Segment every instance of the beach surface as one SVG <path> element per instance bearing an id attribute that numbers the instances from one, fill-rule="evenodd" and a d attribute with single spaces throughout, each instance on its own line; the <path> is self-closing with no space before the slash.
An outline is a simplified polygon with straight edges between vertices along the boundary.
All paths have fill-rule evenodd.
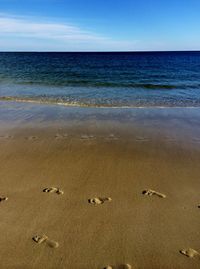
<path id="1" fill-rule="evenodd" d="M 119 265 L 129 264 L 135 269 L 196 269 L 200 267 L 200 245 L 199 241 L 200 231 L 200 179 L 200 129 L 199 125 L 200 109 L 134 109 L 130 110 L 70 108 L 55 106 L 11 103 L 1 102 L 0 110 L 0 198 L 4 198 L 0 203 L 1 218 L 0 225 L 0 268 L 102 269 L 109 265 L 116 269 L 123 268 Z M 196 251 L 192 258 L 183 254 L 183 250 L 191 249 Z"/>

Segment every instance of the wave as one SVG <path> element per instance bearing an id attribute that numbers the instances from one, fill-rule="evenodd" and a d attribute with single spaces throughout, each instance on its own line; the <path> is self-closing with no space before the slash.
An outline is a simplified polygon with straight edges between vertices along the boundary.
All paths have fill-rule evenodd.
<path id="1" fill-rule="evenodd" d="M 127 79 L 122 79 L 118 77 L 111 81 L 103 80 L 101 77 L 101 80 L 97 78 L 98 79 L 70 79 L 66 80 L 58 78 L 56 79 L 53 77 L 49 78 L 45 78 L 42 80 L 38 79 L 9 79 L 1 78 L 0 74 L 0 83 L 7 85 L 18 85 L 30 87 L 44 87 L 69 88 L 74 88 L 72 87 L 79 88 L 83 87 L 92 88 L 105 88 L 130 89 L 165 90 L 175 90 L 196 89 L 200 89 L 200 83 L 196 81 L 189 81 L 185 80 L 179 81 L 173 83 L 168 81 L 162 81 L 162 78 L 158 78 L 154 80 L 141 80 L 135 81 Z"/>
<path id="2" fill-rule="evenodd" d="M 147 101 L 145 102 L 138 102 L 138 103 L 123 105 L 125 104 L 102 103 L 96 104 L 98 103 L 85 103 L 78 101 L 66 101 L 54 99 L 42 98 L 30 98 L 26 97 L 24 98 L 13 96 L 0 96 L 0 101 L 5 102 L 11 102 L 28 103 L 52 105 L 57 105 L 71 107 L 76 107 L 97 108 L 196 108 L 200 107 L 200 102 L 194 103 L 193 102 L 186 104 L 188 103 L 180 103 L 176 102 L 172 103 L 170 102 L 156 103 L 153 104 Z"/>
<path id="3" fill-rule="evenodd" d="M 125 83 L 113 82 L 100 82 L 79 80 L 77 81 L 66 81 L 68 82 L 62 81 L 55 82 L 49 81 L 37 81 L 33 81 L 15 82 L 16 84 L 21 85 L 27 85 L 47 86 L 68 87 L 89 87 L 104 88 L 102 87 L 109 88 L 118 88 L 147 89 L 156 89 L 154 90 L 160 89 L 164 89 L 168 90 L 173 89 L 184 89 L 193 87 L 196 88 L 200 86 L 198 85 L 187 85 L 179 85 L 165 84 L 145 83 L 129 83 L 123 82 Z"/>
<path id="4" fill-rule="evenodd" d="M 20 102 L 25 103 L 30 103 L 47 104 L 51 104 L 67 106 L 84 106 L 88 107 L 91 105 L 75 101 L 58 101 L 57 99 L 53 100 L 54 99 L 36 98 L 23 98 L 11 96 L 1 96 L 0 99 L 0 101 Z"/>
<path id="5" fill-rule="evenodd" d="M 191 83 L 187 84 L 187 82 L 183 83 L 171 84 L 147 83 L 140 83 L 124 82 L 120 82 L 116 80 L 116 82 L 96 81 L 79 80 L 67 81 L 68 82 L 59 80 L 57 81 L 52 81 L 48 80 L 50 81 L 27 81 L 19 82 L 15 81 L 15 84 L 27 86 L 38 86 L 59 87 L 75 87 L 100 88 L 117 88 L 121 89 L 123 88 L 136 89 L 140 89 L 161 90 L 175 90 L 180 89 L 178 90 L 191 89 L 200 89 L 200 84 L 198 83 Z"/>

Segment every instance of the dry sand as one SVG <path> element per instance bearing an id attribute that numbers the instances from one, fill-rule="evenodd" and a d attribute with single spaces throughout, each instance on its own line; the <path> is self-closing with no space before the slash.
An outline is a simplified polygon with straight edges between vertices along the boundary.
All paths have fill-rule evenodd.
<path id="1" fill-rule="evenodd" d="M 130 264 L 132 269 L 195 269 L 200 268 L 200 260 L 199 256 L 200 246 L 200 210 L 198 206 L 200 202 L 200 152 L 198 147 L 184 147 L 184 143 L 174 143 L 170 139 L 160 140 L 156 137 L 142 140 L 137 138 L 132 139 L 128 136 L 115 134 L 89 133 L 77 131 L 69 135 L 69 129 L 64 129 L 59 132 L 55 127 L 42 129 L 33 126 L 26 129 L 16 127 L 8 131 L 3 130 L 0 140 L 0 198 L 9 197 L 0 202 L 1 219 L 0 224 L 0 268 L 21 268 L 81 269 L 126 268 L 124 264 Z"/>

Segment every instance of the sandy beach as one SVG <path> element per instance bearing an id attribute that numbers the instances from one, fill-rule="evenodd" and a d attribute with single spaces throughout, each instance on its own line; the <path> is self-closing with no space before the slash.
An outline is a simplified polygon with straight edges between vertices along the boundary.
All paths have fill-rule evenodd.
<path id="1" fill-rule="evenodd" d="M 46 106 L 32 105 L 22 105 L 16 104 L 11 108 L 8 104 L 0 106 L 0 176 L 1 198 L 9 198 L 0 202 L 1 217 L 0 228 L 0 268 L 102 269 L 110 266 L 115 269 L 126 268 L 120 265 L 130 264 L 132 269 L 197 269 L 200 265 L 200 246 L 199 242 L 200 212 L 199 206 L 200 172 L 200 134 L 198 125 L 199 109 L 175 112 L 141 110 L 126 113 L 126 117 L 118 112 L 84 112 L 84 117 L 80 111 L 72 113 L 73 109 L 59 107 L 51 108 L 51 114 Z M 196 251 L 192 258 L 185 255 L 190 248 Z"/>

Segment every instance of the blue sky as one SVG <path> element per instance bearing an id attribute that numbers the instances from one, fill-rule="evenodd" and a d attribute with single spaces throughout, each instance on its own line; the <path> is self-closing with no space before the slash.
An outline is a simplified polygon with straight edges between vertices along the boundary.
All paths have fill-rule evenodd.
<path id="1" fill-rule="evenodd" d="M 0 51 L 25 51 L 93 51 L 160 50 L 200 50 L 200 0 L 109 0 L 4 0 L 0 0 Z"/>

